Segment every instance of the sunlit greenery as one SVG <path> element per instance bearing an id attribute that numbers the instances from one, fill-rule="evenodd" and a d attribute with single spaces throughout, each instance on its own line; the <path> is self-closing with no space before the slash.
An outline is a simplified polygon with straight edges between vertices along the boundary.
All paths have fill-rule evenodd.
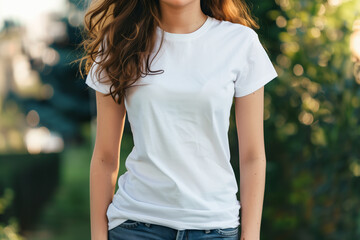
<path id="1" fill-rule="evenodd" d="M 351 57 L 349 40 L 355 20 L 360 18 L 360 1 L 343 1 L 339 0 L 325 1 L 314 1 L 276 0 L 277 7 L 264 13 L 269 31 L 277 36 L 276 42 L 264 41 L 270 46 L 273 60 L 280 77 L 266 87 L 265 104 L 265 131 L 268 166 L 264 212 L 264 221 L 262 227 L 263 239 L 360 239 L 360 213 L 358 209 L 360 205 L 360 151 L 358 147 L 360 143 L 360 134 L 359 113 L 360 99 L 359 82 L 356 82 L 354 74 L 354 63 Z M 279 46 L 277 55 L 276 50 L 275 46 Z"/>
<path id="2" fill-rule="evenodd" d="M 17 220 L 15 218 L 11 218 L 7 224 L 5 225 L 4 223 L 0 223 L 0 239 L 5 240 L 23 240 L 24 238 L 18 234 L 19 227 L 18 224 Z M 4 192 L 3 196 L 0 197 L 0 216 L 4 213 L 8 206 L 10 206 L 12 203 L 14 193 L 11 189 L 7 188 L 6 188 Z"/>

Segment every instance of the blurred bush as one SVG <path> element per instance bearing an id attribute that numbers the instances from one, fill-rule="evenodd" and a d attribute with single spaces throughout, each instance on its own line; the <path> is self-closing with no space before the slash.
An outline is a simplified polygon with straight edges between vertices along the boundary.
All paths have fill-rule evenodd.
<path id="1" fill-rule="evenodd" d="M 9 223 L 7 224 L 1 224 L 0 222 L 0 239 L 5 240 L 24 240 L 24 238 L 23 237 L 19 235 L 19 227 L 16 218 L 12 217 L 9 221 Z M 3 194 L 0 198 L 0 220 L 3 215 L 6 209 L 11 205 L 13 198 L 14 194 L 12 189 L 8 188 L 6 188 Z"/>
<path id="2" fill-rule="evenodd" d="M 21 231 L 27 230 L 32 228 L 38 219 L 45 204 L 53 195 L 58 186 L 60 170 L 60 157 L 59 153 L 45 153 L 33 155 L 29 154 L 4 154 L 0 155 L 0 193 L 3 193 L 6 189 L 10 188 L 13 194 L 12 198 L 13 204 L 8 207 L 7 211 L 3 213 L 0 219 L 0 222 L 5 222 L 14 217 L 19 220 L 19 227 Z"/>
<path id="3" fill-rule="evenodd" d="M 264 4 L 265 12 L 260 3 L 256 11 L 261 20 L 263 28 L 259 33 L 266 38 L 265 45 L 271 48 L 270 55 L 279 74 L 278 78 L 266 86 L 265 97 L 265 133 L 267 160 L 267 178 L 262 228 L 263 239 L 304 239 L 308 240 L 331 239 L 360 239 L 360 160 L 360 133 L 359 112 L 360 100 L 359 81 L 356 82 L 353 58 L 350 49 L 350 38 L 355 20 L 360 17 L 360 1 L 351 0 L 347 1 L 337 0 L 322 1 L 296 0 L 276 0 L 277 7 Z M 233 132 L 232 136 L 233 150 L 238 146 Z"/>

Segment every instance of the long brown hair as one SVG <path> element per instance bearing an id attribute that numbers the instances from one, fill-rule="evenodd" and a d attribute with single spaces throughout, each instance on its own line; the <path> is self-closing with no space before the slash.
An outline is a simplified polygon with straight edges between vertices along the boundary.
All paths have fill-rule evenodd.
<path id="1" fill-rule="evenodd" d="M 150 74 L 156 74 L 164 70 L 151 71 L 150 68 L 149 55 L 153 50 L 155 42 L 155 36 L 156 26 L 159 26 L 161 14 L 159 4 L 159 0 L 93 0 L 85 14 L 84 21 L 84 29 L 82 33 L 85 39 L 79 45 L 85 49 L 85 55 L 79 61 L 80 75 L 84 78 L 82 71 L 83 60 L 85 63 L 85 74 L 88 74 L 94 62 L 98 64 L 96 72 L 99 83 L 102 70 L 107 73 L 106 83 L 110 84 L 110 92 L 105 95 L 107 96 L 111 95 L 115 102 L 120 104 L 125 94 L 125 90 L 140 78 Z M 251 15 L 249 8 L 243 0 L 201 0 L 201 8 L 204 14 L 219 20 L 224 20 L 258 29 L 259 26 Z M 162 37 L 160 47 L 163 41 Z M 101 61 L 94 61 L 101 59 Z"/>

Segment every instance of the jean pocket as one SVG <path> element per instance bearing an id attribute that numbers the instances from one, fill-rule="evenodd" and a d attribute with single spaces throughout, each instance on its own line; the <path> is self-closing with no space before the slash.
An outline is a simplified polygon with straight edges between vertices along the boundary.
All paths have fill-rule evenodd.
<path id="1" fill-rule="evenodd" d="M 119 227 L 128 228 L 134 228 L 140 225 L 141 222 L 139 221 L 131 220 L 129 219 L 119 225 Z"/>
<path id="2" fill-rule="evenodd" d="M 215 233 L 216 232 L 221 235 L 226 236 L 236 236 L 238 233 L 238 227 L 234 227 L 236 228 L 229 228 L 215 229 Z"/>

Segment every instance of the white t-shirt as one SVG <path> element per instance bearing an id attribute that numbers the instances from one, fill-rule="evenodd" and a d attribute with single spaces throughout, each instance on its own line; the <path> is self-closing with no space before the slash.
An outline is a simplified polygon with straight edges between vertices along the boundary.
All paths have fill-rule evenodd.
<path id="1" fill-rule="evenodd" d="M 135 85 L 127 90 L 125 98 L 125 105 L 135 144 L 125 163 L 127 170 L 118 180 L 118 188 L 111 203 L 107 208 L 108 230 L 112 229 L 128 219 L 167 226 L 178 230 L 189 229 L 208 229 L 234 227 L 239 225 L 239 210 L 241 206 L 236 196 L 238 185 L 231 165 L 228 138 L 230 111 L 234 97 L 240 97 L 250 94 L 275 78 L 277 74 L 255 31 L 243 25 L 208 17 L 205 23 L 194 32 L 183 34 L 165 32 L 165 40 L 161 49 L 151 65 L 151 70 L 164 70 L 164 73 L 157 75 L 149 75 L 139 80 Z M 92 70 L 98 65 L 94 64 L 85 82 L 92 88 L 103 93 L 107 93 L 110 85 L 100 84 L 92 74 Z M 157 46 L 160 40 L 161 28 L 158 27 L 156 33 L 158 37 Z"/>

